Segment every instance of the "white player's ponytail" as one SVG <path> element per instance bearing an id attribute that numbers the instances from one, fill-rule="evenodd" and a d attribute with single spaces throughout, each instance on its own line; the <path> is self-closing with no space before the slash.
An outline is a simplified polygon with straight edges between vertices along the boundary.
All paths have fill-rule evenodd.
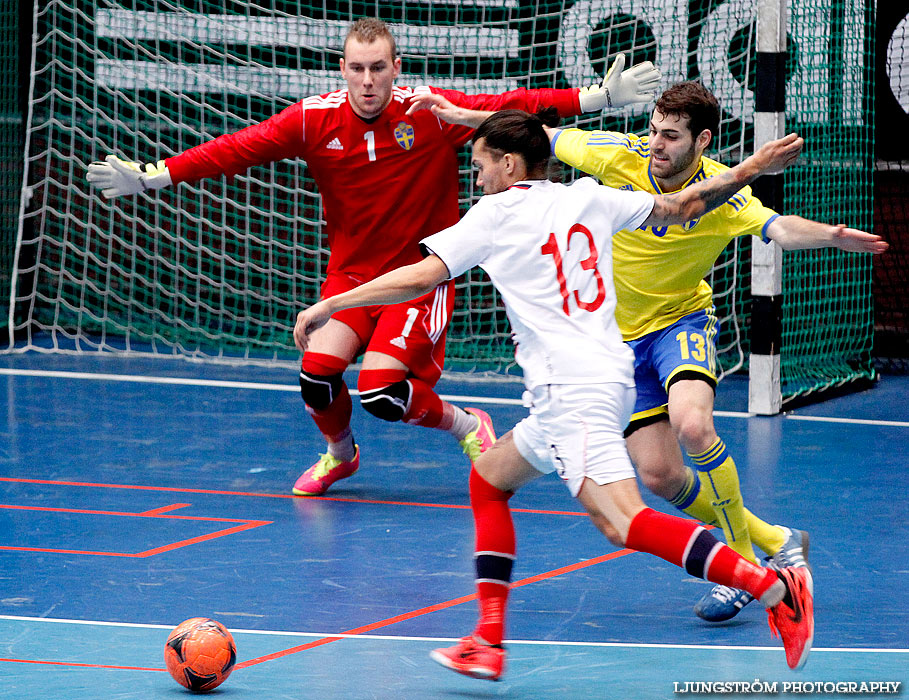
<path id="1" fill-rule="evenodd" d="M 526 163 L 528 173 L 547 169 L 551 154 L 549 139 L 542 126 L 557 126 L 559 119 L 558 113 L 552 106 L 532 114 L 519 110 L 505 110 L 497 112 L 480 124 L 473 137 L 474 142 L 484 138 L 486 148 L 502 153 L 520 154 Z"/>

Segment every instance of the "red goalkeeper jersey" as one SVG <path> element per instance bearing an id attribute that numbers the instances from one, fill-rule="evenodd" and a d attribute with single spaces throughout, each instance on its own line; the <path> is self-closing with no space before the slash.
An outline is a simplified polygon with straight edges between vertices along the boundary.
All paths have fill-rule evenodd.
<path id="1" fill-rule="evenodd" d="M 222 175 L 232 176 L 255 166 L 291 157 L 304 158 L 322 197 L 330 255 L 328 272 L 342 272 L 364 282 L 392 269 L 421 260 L 418 242 L 425 237 L 455 224 L 459 219 L 457 150 L 470 138 L 473 129 L 444 123 L 427 109 L 405 116 L 413 90 L 395 86 L 388 107 L 375 120 L 367 121 L 354 114 L 347 99 L 347 88 L 304 99 L 263 122 L 212 140 L 166 160 L 174 184 Z M 516 90 L 498 95 L 467 95 L 458 91 L 421 87 L 415 91 L 432 90 L 458 105 L 479 110 L 522 109 L 532 112 L 543 106 L 555 106 L 563 116 L 579 114 L 578 89 Z"/>

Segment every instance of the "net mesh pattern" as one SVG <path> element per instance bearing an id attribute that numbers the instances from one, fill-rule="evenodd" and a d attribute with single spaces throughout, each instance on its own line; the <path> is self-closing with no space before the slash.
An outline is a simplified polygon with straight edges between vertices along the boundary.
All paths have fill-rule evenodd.
<path id="1" fill-rule="evenodd" d="M 109 154 L 149 163 L 266 118 L 297 100 L 341 86 L 337 63 L 350 19 L 377 15 L 391 24 L 402 60 L 401 85 L 428 84 L 474 92 L 497 92 L 518 87 L 571 87 L 597 82 L 615 55 L 625 52 L 629 65 L 651 59 L 664 73 L 664 87 L 684 79 L 700 79 L 719 97 L 724 116 L 711 156 L 731 166 L 753 151 L 756 4 L 749 1 L 642 0 L 621 2 L 494 0 L 317 3 L 269 0 L 254 4 L 217 0 L 72 3 L 52 0 L 37 2 L 34 85 L 31 92 L 27 158 L 29 199 L 21 225 L 21 248 L 15 269 L 16 341 L 9 348 L 125 352 L 225 360 L 280 362 L 296 358 L 291 335 L 295 312 L 316 299 L 328 257 L 319 195 L 302 161 L 285 161 L 254 168 L 232 179 L 215 179 L 107 201 L 83 179 L 86 165 Z M 865 62 L 874 45 L 862 4 L 852 0 L 795 0 L 790 7 L 786 126 L 805 135 L 809 143 L 803 162 L 785 175 L 785 211 L 870 230 L 873 108 Z M 794 396 L 869 374 L 872 324 L 869 257 L 815 250 L 784 255 L 783 395 Z M 457 301 L 447 344 L 447 368 L 516 373 L 508 324 L 502 303 L 483 272 L 476 268 L 457 281 Z M 745 367 L 748 353 L 750 240 L 737 239 L 719 259 L 710 276 L 722 328 L 717 354 L 724 373 Z M 650 104 L 573 120 L 568 125 L 641 133 L 648 127 Z M 461 161 L 462 210 L 479 199 L 465 151 Z"/>

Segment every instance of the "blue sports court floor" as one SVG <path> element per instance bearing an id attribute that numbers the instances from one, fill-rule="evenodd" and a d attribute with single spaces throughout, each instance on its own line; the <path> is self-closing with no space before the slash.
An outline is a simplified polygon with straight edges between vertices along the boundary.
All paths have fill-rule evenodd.
<path id="1" fill-rule="evenodd" d="M 816 648 L 802 672 L 792 673 L 756 602 L 727 624 L 709 625 L 692 616 L 691 606 L 710 586 L 651 556 L 616 549 L 599 536 L 555 476 L 543 477 L 512 499 L 519 542 L 508 628 L 508 667 L 503 682 L 491 683 L 459 676 L 432 663 L 427 653 L 469 632 L 476 617 L 472 578 L 472 527 L 467 490 L 468 463 L 451 437 L 434 431 L 378 421 L 354 407 L 354 428 L 362 449 L 362 470 L 320 499 L 290 497 L 291 482 L 316 459 L 322 442 L 303 410 L 293 370 L 214 366 L 172 361 L 29 354 L 0 359 L 0 698 L 177 698 L 190 696 L 163 671 L 163 646 L 170 628 L 188 617 L 211 616 L 232 629 L 238 646 L 239 667 L 213 695 L 226 700 L 296 698 L 608 698 L 638 700 L 688 697 L 685 682 L 777 682 L 777 697 L 804 697 L 784 689 L 784 683 L 902 682 L 909 683 L 909 560 L 906 477 L 909 472 L 909 378 L 885 377 L 875 389 L 767 419 L 746 416 L 743 382 L 733 377 L 719 387 L 717 427 L 739 464 L 746 505 L 769 521 L 809 529 L 816 594 Z M 502 434 L 523 415 L 518 384 L 444 380 L 439 390 L 454 401 L 488 410 Z M 648 504 L 667 511 L 660 500 L 647 496 Z"/>

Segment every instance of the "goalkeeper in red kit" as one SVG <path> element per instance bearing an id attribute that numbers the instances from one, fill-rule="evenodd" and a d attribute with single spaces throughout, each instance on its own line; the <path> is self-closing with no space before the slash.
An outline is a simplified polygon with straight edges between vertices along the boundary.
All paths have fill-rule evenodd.
<path id="1" fill-rule="evenodd" d="M 404 88 L 394 84 L 402 66 L 392 34 L 382 20 L 364 17 L 350 25 L 339 66 L 347 87 L 301 100 L 261 123 L 215 139 L 154 164 L 142 165 L 111 156 L 88 167 L 87 179 L 108 197 L 129 195 L 204 178 L 238 174 L 253 166 L 288 158 L 304 158 L 321 195 L 330 255 L 321 295 L 322 299 L 350 290 L 390 270 L 420 261 L 419 240 L 459 221 L 457 152 L 472 136 L 472 128 L 443 122 L 429 109 L 419 109 L 420 96 L 440 95 L 458 107 L 477 110 L 523 109 L 532 112 L 553 105 L 563 117 L 649 100 L 659 86 L 660 74 L 649 62 L 624 71 L 624 57 L 618 57 L 602 83 L 590 88 L 515 90 L 498 95 L 472 95 L 431 87 Z M 433 389 L 442 372 L 446 331 L 454 307 L 454 282 L 446 281 L 419 299 L 407 303 L 352 309 L 338 314 L 313 336 L 301 362 L 300 385 L 306 408 L 327 442 L 327 452 L 297 479 L 292 492 L 303 497 L 323 494 L 336 480 L 351 476 L 359 467 L 361 453 L 350 428 L 352 401 L 342 373 L 362 352 L 363 358 L 357 383 L 362 407 L 378 418 L 445 430 L 455 436 L 472 462 L 496 440 L 490 417 L 479 409 L 462 409 L 442 400 Z"/>

